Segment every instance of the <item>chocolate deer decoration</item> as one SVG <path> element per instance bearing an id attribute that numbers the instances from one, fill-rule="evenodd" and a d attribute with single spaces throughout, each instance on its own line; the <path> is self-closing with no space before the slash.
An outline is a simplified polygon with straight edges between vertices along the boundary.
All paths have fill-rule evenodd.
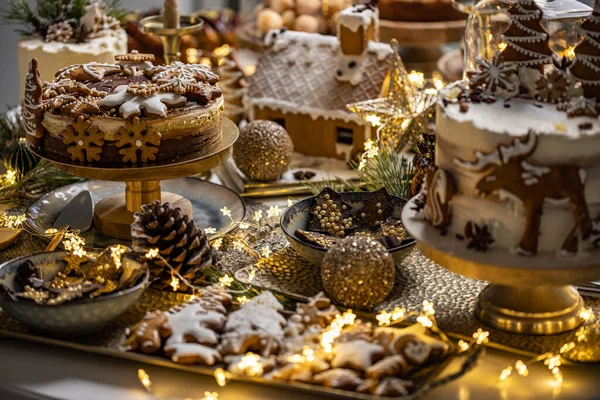
<path id="1" fill-rule="evenodd" d="M 532 164 L 526 161 L 535 150 L 537 143 L 537 135 L 530 131 L 527 136 L 521 139 L 515 139 L 511 145 L 500 145 L 495 151 L 485 154 L 477 152 L 475 162 L 468 162 L 460 160 L 454 160 L 457 164 L 468 170 L 475 171 L 484 171 L 484 175 L 477 184 L 477 189 L 482 195 L 486 196 L 503 191 L 507 192 L 521 201 L 525 210 L 526 224 L 524 233 L 517 250 L 521 255 L 533 255 L 537 253 L 539 233 L 542 216 L 543 206 L 546 201 L 568 202 L 573 209 L 575 220 L 575 225 L 562 245 L 562 252 L 568 254 L 577 254 L 580 234 L 583 239 L 588 238 L 591 232 L 592 224 L 584 193 L 584 185 L 579 167 L 568 165 L 542 166 Z"/>

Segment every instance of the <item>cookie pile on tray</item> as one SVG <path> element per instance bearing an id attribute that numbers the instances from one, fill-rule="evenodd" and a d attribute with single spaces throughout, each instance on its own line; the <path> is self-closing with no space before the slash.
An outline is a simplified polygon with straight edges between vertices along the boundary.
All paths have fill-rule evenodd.
<path id="1" fill-rule="evenodd" d="M 297 306 L 295 312 L 287 312 L 271 292 L 266 291 L 235 309 L 231 297 L 220 284 L 208 287 L 194 300 L 165 312 L 151 311 L 139 323 L 127 330 L 124 345 L 125 350 L 164 356 L 177 363 L 210 366 L 224 366 L 232 374 L 259 376 L 271 380 L 305 383 L 381 396 L 402 396 L 410 394 L 415 388 L 412 378 L 416 373 L 444 359 L 449 354 L 449 344 L 430 335 L 427 327 L 417 324 L 402 329 L 379 327 L 357 320 L 350 310 L 342 315 L 322 293 Z"/>

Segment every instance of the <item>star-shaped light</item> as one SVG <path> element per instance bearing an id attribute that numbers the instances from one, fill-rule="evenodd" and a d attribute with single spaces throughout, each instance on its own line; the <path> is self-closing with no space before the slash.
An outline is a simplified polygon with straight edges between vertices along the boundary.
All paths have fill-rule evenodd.
<path id="1" fill-rule="evenodd" d="M 358 115 L 377 129 L 377 135 L 378 143 L 386 145 L 396 144 L 399 139 L 406 133 L 414 122 L 422 120 L 422 116 L 436 101 L 437 95 L 427 91 L 422 91 L 409 79 L 409 75 L 397 50 L 398 44 L 396 40 L 392 40 L 391 44 L 393 51 L 392 63 L 387 85 L 384 91 L 385 97 L 350 104 L 346 105 L 350 111 Z"/>

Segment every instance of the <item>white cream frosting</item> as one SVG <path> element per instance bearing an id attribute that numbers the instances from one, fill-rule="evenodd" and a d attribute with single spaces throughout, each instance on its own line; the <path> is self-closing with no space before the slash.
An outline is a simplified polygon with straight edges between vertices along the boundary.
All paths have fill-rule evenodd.
<path id="1" fill-rule="evenodd" d="M 40 73 L 42 81 L 52 81 L 56 72 L 62 68 L 71 65 L 93 62 L 102 63 L 115 63 L 115 55 L 127 53 L 127 33 L 122 29 L 111 31 L 112 35 L 87 40 L 81 43 L 44 42 L 41 38 L 26 38 L 21 40 L 18 45 L 18 55 L 21 83 L 20 87 L 24 87 L 28 63 L 34 58 L 38 59 Z M 23 98 L 23 92 L 20 97 Z"/>
<path id="2" fill-rule="evenodd" d="M 377 8 L 371 9 L 363 9 L 364 6 L 354 6 L 341 11 L 339 14 L 338 24 L 347 28 L 353 32 L 357 32 L 362 27 L 366 31 L 369 25 L 373 24 L 377 27 L 379 19 L 379 12 Z"/>

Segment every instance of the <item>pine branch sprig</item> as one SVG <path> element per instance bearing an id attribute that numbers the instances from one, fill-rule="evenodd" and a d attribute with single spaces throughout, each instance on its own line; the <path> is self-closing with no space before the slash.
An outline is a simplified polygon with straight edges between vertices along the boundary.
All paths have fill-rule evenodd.
<path id="1" fill-rule="evenodd" d="M 35 7 L 35 11 L 31 8 L 26 0 L 9 0 L 7 10 L 0 10 L 1 19 L 7 23 L 16 24 L 20 25 L 18 32 L 27 35 L 39 34 L 40 36 L 45 37 L 49 27 L 54 24 L 67 21 L 75 31 L 80 28 L 80 18 L 86 13 L 86 7 L 93 3 L 91 0 L 36 0 Z M 105 0 L 102 4 L 102 8 L 106 14 L 115 18 L 122 22 L 126 12 L 120 5 L 120 0 Z"/>
<path id="2" fill-rule="evenodd" d="M 42 160 L 35 168 L 15 183 L 4 187 L 0 186 L 0 203 L 13 203 L 25 205 L 36 200 L 46 193 L 51 191 L 56 188 L 81 181 L 81 178 L 70 175 L 60 170 L 54 166 L 48 161 Z"/>
<path id="3" fill-rule="evenodd" d="M 412 162 L 408 161 L 405 157 L 390 148 L 380 148 L 378 154 L 366 160 L 361 169 L 358 164 L 353 163 L 353 168 L 357 171 L 358 175 L 366 190 L 371 191 L 376 191 L 385 187 L 390 194 L 407 199 L 411 197 L 411 182 L 415 173 L 415 169 Z"/>

